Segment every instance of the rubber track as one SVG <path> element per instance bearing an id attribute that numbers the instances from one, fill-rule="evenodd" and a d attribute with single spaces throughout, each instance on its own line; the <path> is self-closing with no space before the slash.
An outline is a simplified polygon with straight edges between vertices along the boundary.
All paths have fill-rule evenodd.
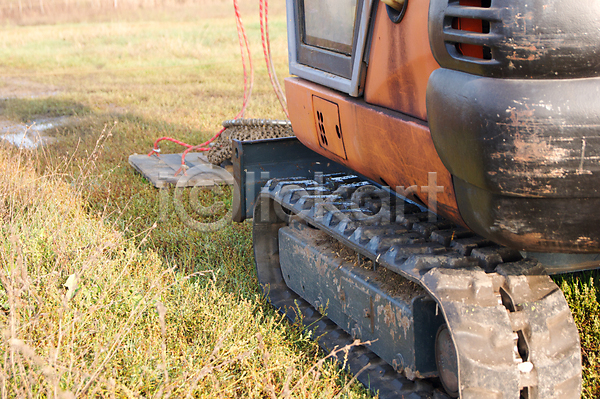
<path id="1" fill-rule="evenodd" d="M 431 222 L 429 213 L 423 208 L 403 200 L 354 176 L 344 175 L 323 176 L 323 182 L 307 179 L 271 180 L 262 191 L 263 200 L 267 197 L 377 263 L 421 285 L 437 302 L 444 315 L 458 352 L 460 390 L 461 398 L 528 399 L 579 398 L 581 389 L 581 358 L 578 332 L 564 296 L 537 262 L 521 258 L 518 252 L 497 245 L 464 229 L 441 219 Z M 354 373 L 371 363 L 362 373 L 371 387 L 379 390 L 381 398 L 445 398 L 429 381 L 411 382 L 395 373 L 392 368 L 365 348 L 355 347 L 349 366 Z M 272 279 L 260 283 L 269 289 L 270 301 L 280 309 L 293 309 L 298 303 L 307 324 L 316 323 L 321 332 L 329 332 L 319 340 L 329 349 L 352 343 L 352 338 L 329 320 L 323 318 L 307 303 L 286 287 L 282 280 Z M 375 209 L 358 208 L 356 197 L 364 194 L 379 197 L 378 205 Z M 256 234 L 260 234 L 260 222 L 255 214 Z"/>

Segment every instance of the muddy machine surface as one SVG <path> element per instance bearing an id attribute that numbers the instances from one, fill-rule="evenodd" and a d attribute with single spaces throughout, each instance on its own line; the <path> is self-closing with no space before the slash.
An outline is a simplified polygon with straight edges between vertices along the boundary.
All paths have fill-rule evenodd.
<path id="1" fill-rule="evenodd" d="M 581 386 L 581 359 L 578 332 L 562 292 L 547 275 L 599 267 L 600 256 L 600 6 L 595 1 L 549 0 L 385 0 L 286 0 L 291 78 L 285 83 L 291 123 L 297 138 L 233 143 L 235 176 L 238 183 L 236 220 L 254 216 L 254 251 L 260 283 L 273 305 L 295 318 L 300 312 L 327 349 L 355 341 L 370 341 L 370 346 L 353 347 L 347 364 L 362 382 L 386 398 L 580 398 Z"/>

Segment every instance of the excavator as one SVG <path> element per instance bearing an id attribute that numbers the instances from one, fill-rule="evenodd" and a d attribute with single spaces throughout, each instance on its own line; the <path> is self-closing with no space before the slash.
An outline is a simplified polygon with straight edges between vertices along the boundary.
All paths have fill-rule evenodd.
<path id="1" fill-rule="evenodd" d="M 270 303 L 293 319 L 303 321 L 326 350 L 346 347 L 342 362 L 358 379 L 381 398 L 548 399 L 580 398 L 582 386 L 581 350 L 578 332 L 564 296 L 549 275 L 600 268 L 600 35 L 600 2 L 587 0 L 286 0 L 290 76 L 284 83 L 293 137 L 232 142 L 232 157 L 236 186 L 233 217 L 237 222 L 253 216 L 254 252 L 259 282 Z"/>

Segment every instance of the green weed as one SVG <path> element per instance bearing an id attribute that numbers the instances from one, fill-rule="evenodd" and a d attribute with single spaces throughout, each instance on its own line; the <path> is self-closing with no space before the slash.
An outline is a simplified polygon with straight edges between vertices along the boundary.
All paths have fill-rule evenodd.
<path id="1" fill-rule="evenodd" d="M 582 358 L 584 387 L 582 397 L 587 399 L 600 398 L 600 290 L 600 273 L 596 271 L 591 271 L 562 276 L 556 279 L 568 302 L 579 330 L 582 349 Z"/>
<path id="2" fill-rule="evenodd" d="M 0 349 L 4 387 L 7 396 L 61 396 L 80 395 L 106 397 L 172 396 L 177 397 L 334 397 L 342 392 L 350 397 L 369 397 L 363 388 L 356 384 L 346 387 L 351 379 L 325 358 L 297 326 L 291 326 L 266 303 L 259 290 L 253 263 L 250 223 L 228 224 L 219 232 L 205 233 L 189 229 L 176 214 L 173 203 L 174 190 L 158 192 L 128 166 L 127 157 L 133 153 L 146 153 L 157 137 L 168 135 L 196 143 L 211 137 L 222 121 L 236 114 L 241 104 L 242 83 L 234 19 L 190 20 L 189 14 L 183 22 L 161 19 L 54 25 L 4 27 L 0 69 L 5 79 L 0 87 L 15 95 L 0 104 L 3 118 L 21 122 L 54 115 L 76 115 L 78 122 L 46 132 L 58 138 L 58 143 L 32 157 L 27 167 L 17 166 L 23 157 L 2 153 L 4 209 L 2 279 L 3 291 L 0 302 L 5 312 L 1 323 L 6 336 Z M 282 118 L 282 113 L 259 67 L 249 116 Z M 274 50 L 286 47 L 281 13 L 272 36 Z M 249 20 L 255 55 L 260 53 L 258 24 Z M 200 193 L 200 199 L 207 207 L 215 200 L 212 193 Z M 162 144 L 163 153 L 182 151 L 180 146 Z M 284 72 L 286 51 L 275 61 Z M 230 193 L 225 191 L 224 202 L 231 203 Z"/>
<path id="3" fill-rule="evenodd" d="M 218 236 L 204 237 L 206 244 L 199 240 L 187 254 L 164 260 L 157 252 L 142 248 L 158 227 L 153 227 L 131 238 L 112 228 L 104 218 L 89 215 L 83 200 L 61 174 L 36 175 L 32 162 L 4 149 L 0 151 L 0 260 L 0 326 L 3 337 L 0 341 L 0 391 L 4 397 L 194 397 L 261 398 L 265 396 L 315 398 L 335 397 L 343 390 L 350 397 L 368 397 L 360 386 L 348 386 L 350 379 L 332 363 L 323 359 L 315 345 L 268 306 L 256 289 L 256 282 L 249 283 L 254 272 L 248 254 L 250 245 L 247 225 L 231 226 Z M 194 257 L 195 272 L 178 266 L 186 256 Z M 245 266 L 245 276 L 235 279 L 236 263 Z"/>

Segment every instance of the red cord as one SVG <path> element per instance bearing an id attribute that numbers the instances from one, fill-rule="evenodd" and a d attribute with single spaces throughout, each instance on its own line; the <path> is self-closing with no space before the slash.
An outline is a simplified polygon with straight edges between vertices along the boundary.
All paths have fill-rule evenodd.
<path id="1" fill-rule="evenodd" d="M 251 94 L 253 82 L 253 67 L 250 53 L 248 40 L 243 25 L 239 11 L 237 0 L 233 0 L 234 8 L 236 19 L 236 24 L 241 54 L 244 78 L 244 96 L 242 109 L 238 114 L 235 119 L 243 116 Z M 246 55 L 248 58 L 248 63 L 249 63 L 251 79 L 250 86 L 248 87 L 247 69 L 246 62 Z"/>
<path id="2" fill-rule="evenodd" d="M 262 46 L 269 78 L 276 95 L 288 120 L 289 118 L 289 114 L 287 108 L 286 100 L 278 80 L 273 66 L 270 48 L 270 42 L 268 30 L 268 0 L 259 0 L 260 25 Z"/>
<path id="3" fill-rule="evenodd" d="M 160 151 L 158 147 L 158 143 L 162 141 L 170 141 L 180 145 L 189 148 L 193 146 L 191 145 L 176 139 L 169 137 L 164 137 L 158 138 L 155 142 L 152 151 L 147 155 L 150 156 L 154 154 L 158 154 Z"/>
<path id="4" fill-rule="evenodd" d="M 238 119 L 244 115 L 246 109 L 250 99 L 254 80 L 254 70 L 251 57 L 248 39 L 244 28 L 239 10 L 238 0 L 233 0 L 236 20 L 236 24 L 241 53 L 244 79 L 244 94 L 242 107 L 234 119 Z M 219 137 L 226 128 L 221 128 L 213 137 L 201 144 L 194 146 L 170 137 L 162 137 L 156 140 L 152 150 L 148 155 L 149 156 L 154 154 L 158 155 L 159 151 L 158 144 L 162 141 L 171 141 L 187 148 L 182 155 L 181 168 L 174 174 L 177 175 L 186 169 L 185 160 L 186 155 L 191 151 L 208 151 L 211 149 L 207 146 Z M 248 68 L 250 73 L 250 77 L 248 80 Z M 247 57 L 248 67 L 246 64 L 246 56 Z"/>
<path id="5" fill-rule="evenodd" d="M 248 39 L 242 21 L 237 0 L 233 0 L 239 41 L 241 53 L 244 76 L 244 95 L 243 104 L 241 109 L 234 119 L 238 119 L 243 116 L 249 102 L 252 90 L 254 77 L 254 70 L 251 57 Z M 182 169 L 184 169 L 185 161 L 185 156 L 192 151 L 207 151 L 210 149 L 205 147 L 215 140 L 221 135 L 225 128 L 223 128 L 212 137 L 212 138 L 201 144 L 189 147 L 182 153 Z M 248 76 L 246 62 L 246 55 L 248 59 L 248 65 L 250 72 L 250 81 L 248 84 Z"/>
<path id="6" fill-rule="evenodd" d="M 254 70 L 250 52 L 248 39 L 244 28 L 239 10 L 238 0 L 233 0 L 239 42 L 241 54 L 244 78 L 244 94 L 242 107 L 234 119 L 238 119 L 243 117 L 251 97 L 254 78 Z M 268 28 L 268 0 L 259 0 L 260 8 L 260 25 L 263 50 L 267 67 L 268 75 L 276 95 L 288 119 L 290 119 L 284 94 L 279 83 L 272 61 Z M 185 158 L 188 153 L 192 151 L 210 151 L 208 145 L 218 138 L 226 128 L 223 128 L 211 138 L 203 143 L 198 145 L 191 145 L 170 137 L 162 137 L 156 140 L 154 144 L 153 149 L 148 155 L 158 154 L 160 151 L 157 145 L 162 141 L 170 141 L 183 146 L 187 148 L 182 155 L 182 167 L 176 172 L 176 176 L 181 171 L 186 171 Z M 248 78 L 248 71 L 249 70 L 250 78 Z"/>
<path id="7" fill-rule="evenodd" d="M 196 146 L 190 147 L 187 148 L 182 154 L 182 169 L 185 164 L 185 157 L 189 152 L 194 151 L 208 151 L 211 149 L 205 146 L 209 146 L 208 145 L 219 137 L 225 129 L 226 128 L 223 128 L 218 132 L 210 139 L 203 143 Z M 240 114 L 235 118 L 238 119 L 239 115 Z"/>

